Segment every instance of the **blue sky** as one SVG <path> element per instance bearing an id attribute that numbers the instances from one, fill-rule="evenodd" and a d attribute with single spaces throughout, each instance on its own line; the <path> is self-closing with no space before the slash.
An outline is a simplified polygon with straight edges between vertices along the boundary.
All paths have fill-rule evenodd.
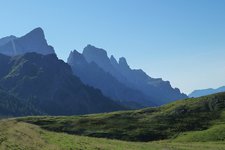
<path id="1" fill-rule="evenodd" d="M 180 88 L 184 92 L 189 94 L 192 90 L 211 87 L 215 88 L 220 86 L 225 85 L 225 0 L 68 0 L 62 1 L 58 0 L 0 0 L 0 16 L 1 20 L 0 27 L 0 38 L 11 34 L 21 36 L 33 29 L 41 26 L 44 30 L 49 44 L 53 45 L 59 58 L 66 60 L 70 51 L 76 49 L 81 52 L 87 44 L 91 44 L 106 49 L 109 55 L 113 54 L 117 58 L 124 56 L 132 68 L 141 68 L 153 77 L 160 77 L 171 82 L 172 86 Z"/>

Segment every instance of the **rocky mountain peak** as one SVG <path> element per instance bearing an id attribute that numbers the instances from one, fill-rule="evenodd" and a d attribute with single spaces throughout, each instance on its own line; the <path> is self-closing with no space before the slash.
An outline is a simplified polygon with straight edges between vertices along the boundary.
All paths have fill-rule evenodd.
<path id="1" fill-rule="evenodd" d="M 115 67 L 119 64 L 118 63 L 114 56 L 112 55 L 111 54 L 110 60 L 113 66 Z"/>
<path id="2" fill-rule="evenodd" d="M 87 62 L 81 53 L 80 53 L 76 50 L 72 51 L 71 51 L 69 56 L 67 60 L 67 63 L 73 65 L 82 64 L 86 64 Z"/>
<path id="3" fill-rule="evenodd" d="M 95 60 L 99 60 L 106 61 L 104 60 L 108 59 L 107 53 L 104 49 L 98 48 L 96 48 L 96 47 L 89 44 L 89 45 L 86 46 L 83 51 L 83 54 L 87 61 L 90 62 Z"/>
<path id="4" fill-rule="evenodd" d="M 37 44 L 41 45 L 41 44 L 43 45 L 47 45 L 47 42 L 45 38 L 44 32 L 42 28 L 38 27 L 39 28 L 36 28 L 31 31 L 25 35 L 20 38 L 19 37 L 20 41 L 32 42 L 33 44 L 35 41 L 36 46 Z"/>
<path id="5" fill-rule="evenodd" d="M 39 28 L 36 28 L 31 31 L 24 36 L 32 36 L 36 37 L 45 38 L 44 32 L 42 28 L 38 27 Z"/>
<path id="6" fill-rule="evenodd" d="M 127 63 L 126 59 L 124 57 L 120 57 L 122 58 L 119 58 L 119 65 L 124 68 L 130 68 L 128 64 Z"/>
<path id="7" fill-rule="evenodd" d="M 10 56 L 13 56 L 22 54 L 30 52 L 34 52 L 39 53 L 44 55 L 51 54 L 55 54 L 54 49 L 52 46 L 48 45 L 47 41 L 45 38 L 44 32 L 42 28 L 38 27 L 39 28 L 36 28 L 25 35 L 19 38 L 14 38 L 12 37 L 13 40 L 9 40 L 6 44 L 0 45 L 0 53 Z"/>

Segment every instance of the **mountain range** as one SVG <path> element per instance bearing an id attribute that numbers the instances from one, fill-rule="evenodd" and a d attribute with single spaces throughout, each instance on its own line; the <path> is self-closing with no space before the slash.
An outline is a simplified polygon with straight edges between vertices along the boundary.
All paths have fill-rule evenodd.
<path id="1" fill-rule="evenodd" d="M 220 87 L 216 89 L 211 88 L 207 89 L 197 90 L 194 91 L 187 96 L 192 97 L 199 97 L 208 95 L 222 92 L 225 92 L 225 86 L 221 86 L 223 87 Z"/>
<path id="2" fill-rule="evenodd" d="M 97 88 L 101 90 L 104 94 L 122 104 L 131 108 L 140 108 L 148 106 L 154 106 L 157 105 L 150 101 L 151 98 L 146 96 L 141 92 L 132 88 L 128 87 L 119 81 L 113 76 L 109 73 L 105 71 L 94 62 L 88 63 L 82 54 L 81 54 L 75 50 L 71 52 L 67 62 L 71 66 L 74 73 L 74 74 L 80 78 L 82 82 L 86 84 Z"/>
<path id="3" fill-rule="evenodd" d="M 176 100 L 187 98 L 185 94 L 181 93 L 179 89 L 171 87 L 169 81 L 164 81 L 160 78 L 152 78 L 146 74 L 143 70 L 139 69 L 131 69 L 128 64 L 125 58 L 121 57 L 118 62 L 112 55 L 109 59 L 107 52 L 103 49 L 95 47 L 91 45 L 87 45 L 84 49 L 82 54 L 81 54 L 75 50 L 71 52 L 69 57 L 67 63 L 71 65 L 75 75 L 76 75 L 85 83 L 91 86 L 101 89 L 104 94 L 114 99 L 136 102 L 146 107 L 147 106 L 162 105 L 170 102 Z"/>
<path id="4" fill-rule="evenodd" d="M 105 50 L 89 45 L 85 47 L 82 54 L 76 51 L 71 52 L 66 63 L 58 58 L 53 47 L 48 44 L 45 38 L 44 32 L 41 28 L 37 28 L 22 37 L 10 36 L 0 39 L 0 97 L 6 98 L 6 101 L 0 100 L 0 107 L 7 108 L 5 111 L 0 111 L 0 116 L 42 115 L 40 114 L 57 115 L 69 115 L 93 113 L 107 112 L 121 110 L 161 105 L 175 100 L 187 98 L 187 95 L 181 93 L 179 89 L 171 87 L 170 83 L 159 78 L 155 79 L 148 76 L 145 72 L 140 69 L 131 69 L 127 63 L 126 59 L 122 57 L 117 61 L 112 55 L 109 59 Z"/>
<path id="5" fill-rule="evenodd" d="M 27 49 L 18 51 L 18 55 L 11 55 L 11 52 L 7 53 L 12 49 L 7 49 L 8 51 L 3 51 L 4 54 L 0 54 L 0 86 L 3 92 L 0 96 L 9 98 L 1 99 L 3 101 L 9 100 L 1 104 L 4 106 L 9 106 L 17 100 L 18 104 L 16 107 L 21 109 L 20 106 L 24 106 L 23 112 L 16 110 L 18 115 L 30 115 L 34 114 L 37 115 L 41 114 L 56 115 L 68 115 L 94 113 L 105 112 L 126 109 L 103 95 L 100 90 L 84 85 L 80 80 L 80 79 L 73 75 L 72 71 L 69 65 L 63 61 L 58 59 L 52 47 L 49 47 L 44 37 L 43 31 L 39 28 L 32 31 L 26 35 L 20 38 L 16 38 L 14 42 L 21 45 L 26 48 L 33 47 L 33 49 Z M 0 115 L 3 116 L 15 116 L 14 107 L 13 105 L 10 110 L 4 111 L 1 108 Z M 6 47 L 10 47 L 11 41 L 0 47 L 1 50 Z M 30 112 L 31 107 L 36 109 L 36 112 Z M 34 45 L 31 46 L 29 41 L 33 41 Z M 39 47 L 44 49 L 39 51 Z"/>
<path id="6" fill-rule="evenodd" d="M 81 114 L 92 113 L 105 112 L 124 109 L 124 108 L 118 105 L 110 99 L 102 95 L 101 91 L 85 85 L 75 76 L 72 73 L 70 66 L 57 58 L 55 54 L 43 55 L 35 53 L 26 53 L 26 54 L 10 57 L 2 55 L 0 57 L 1 60 L 5 60 L 4 64 L 8 64 L 4 66 L 4 70 L 0 70 L 1 74 L 0 79 L 0 84 L 3 90 L 11 94 L 20 99 L 22 103 L 28 104 L 27 103 L 31 104 L 38 110 L 46 114 L 53 115 L 66 115 Z"/>

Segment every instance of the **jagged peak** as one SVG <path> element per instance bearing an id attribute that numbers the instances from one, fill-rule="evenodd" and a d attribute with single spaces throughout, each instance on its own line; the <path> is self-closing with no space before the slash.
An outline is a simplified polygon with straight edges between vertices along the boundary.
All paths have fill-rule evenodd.
<path id="1" fill-rule="evenodd" d="M 86 54 L 96 55 L 103 56 L 107 56 L 108 58 L 106 50 L 102 49 L 103 48 L 98 48 L 92 45 L 88 44 L 84 49 L 83 52 L 84 56 Z"/>
<path id="2" fill-rule="evenodd" d="M 111 54 L 110 60 L 112 64 L 118 64 L 118 63 L 114 56 L 112 55 Z"/>
<path id="3" fill-rule="evenodd" d="M 74 51 L 71 51 L 69 56 L 67 60 L 67 63 L 71 64 L 71 65 L 83 63 L 87 63 L 83 55 L 76 50 L 72 50 Z"/>
<path id="4" fill-rule="evenodd" d="M 120 59 L 119 57 L 119 64 L 122 68 L 123 67 L 129 68 L 129 65 L 128 65 L 125 57 L 121 57 Z"/>
<path id="5" fill-rule="evenodd" d="M 68 60 L 71 59 L 74 61 L 76 61 L 77 59 L 81 59 L 84 60 L 85 59 L 81 53 L 76 50 L 73 50 L 72 52 L 71 50 Z M 76 60 L 74 60 L 75 58 Z"/>
<path id="6" fill-rule="evenodd" d="M 111 54 L 110 59 L 116 60 L 114 56 L 112 55 Z"/>
<path id="7" fill-rule="evenodd" d="M 30 32 L 42 33 L 43 35 L 44 31 L 41 27 L 38 27 L 34 29 Z"/>
<path id="8" fill-rule="evenodd" d="M 70 55 L 80 55 L 78 56 L 82 55 L 82 54 L 78 52 L 78 51 L 74 49 L 74 50 L 70 52 Z"/>
<path id="9" fill-rule="evenodd" d="M 36 36 L 44 38 L 45 37 L 43 29 L 41 27 L 37 27 L 39 28 L 36 28 L 31 31 L 24 36 Z"/>
<path id="10" fill-rule="evenodd" d="M 48 45 L 46 38 L 45 40 L 45 35 L 43 29 L 39 27 L 37 28 L 36 28 L 29 32 L 23 36 L 17 39 L 20 41 L 24 41 L 25 40 L 27 42 L 34 42 L 35 40 L 35 43 L 42 43 L 44 45 Z"/>
<path id="11" fill-rule="evenodd" d="M 52 46 L 48 45 L 47 41 L 45 38 L 44 32 L 42 28 L 39 27 L 34 29 L 33 30 L 21 37 L 13 39 L 8 39 L 8 42 L 6 43 L 0 44 L 1 53 L 11 56 L 19 55 L 24 53 L 31 52 L 35 52 L 46 55 L 49 54 L 55 53 L 54 49 Z M 12 38 L 14 38 L 13 35 Z"/>
<path id="12" fill-rule="evenodd" d="M 119 64 L 124 63 L 128 64 L 127 63 L 126 58 L 124 57 L 120 57 L 119 60 Z"/>

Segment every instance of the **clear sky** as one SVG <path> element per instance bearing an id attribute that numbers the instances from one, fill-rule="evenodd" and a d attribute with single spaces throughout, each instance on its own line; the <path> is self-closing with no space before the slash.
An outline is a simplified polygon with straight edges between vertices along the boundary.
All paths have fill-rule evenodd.
<path id="1" fill-rule="evenodd" d="M 225 85 L 225 0 L 0 0 L 0 16 L 1 20 L 0 27 L 0 38 L 11 34 L 21 36 L 33 29 L 40 26 L 44 29 L 48 43 L 54 47 L 59 58 L 66 60 L 71 50 L 76 49 L 81 52 L 87 44 L 91 44 L 106 49 L 109 55 L 113 54 L 117 58 L 124 56 L 132 68 L 141 68 L 152 77 L 160 77 L 171 82 L 172 86 L 180 88 L 184 92 L 189 94 L 192 90 L 211 87 L 215 88 L 220 86 Z"/>

